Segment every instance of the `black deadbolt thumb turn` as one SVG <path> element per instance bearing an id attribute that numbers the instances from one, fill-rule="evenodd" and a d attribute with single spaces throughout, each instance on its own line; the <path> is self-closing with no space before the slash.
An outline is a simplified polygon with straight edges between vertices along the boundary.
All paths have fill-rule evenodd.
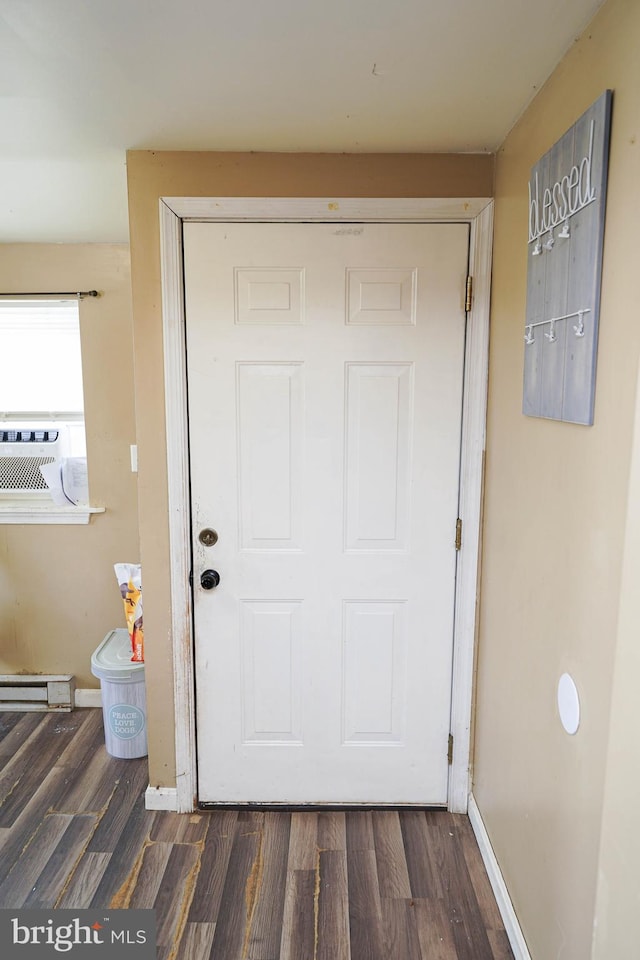
<path id="1" fill-rule="evenodd" d="M 200 583 L 203 589 L 210 590 L 218 586 L 220 580 L 220 576 L 218 572 L 209 568 L 201 574 Z"/>

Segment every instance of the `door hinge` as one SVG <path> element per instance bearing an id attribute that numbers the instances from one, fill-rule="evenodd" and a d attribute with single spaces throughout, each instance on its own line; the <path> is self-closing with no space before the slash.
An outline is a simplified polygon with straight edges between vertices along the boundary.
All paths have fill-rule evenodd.
<path id="1" fill-rule="evenodd" d="M 448 764 L 451 765 L 453 761 L 453 754 L 454 738 L 452 734 L 449 734 L 448 741 L 448 751 L 447 755 L 448 759 Z"/>
<path id="2" fill-rule="evenodd" d="M 189 586 L 192 587 L 193 587 L 193 573 L 192 569 L 189 573 Z"/>
<path id="3" fill-rule="evenodd" d="M 462 518 L 457 518 L 456 522 L 455 543 L 455 547 L 456 551 L 460 551 L 462 544 Z"/>
<path id="4" fill-rule="evenodd" d="M 465 304 L 465 312 L 468 313 L 470 312 L 472 307 L 473 287 L 473 278 L 469 275 L 466 279 Z"/>

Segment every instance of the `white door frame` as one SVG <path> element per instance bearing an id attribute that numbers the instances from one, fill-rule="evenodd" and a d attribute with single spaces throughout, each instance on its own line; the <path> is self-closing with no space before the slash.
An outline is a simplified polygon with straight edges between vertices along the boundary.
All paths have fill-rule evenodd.
<path id="1" fill-rule="evenodd" d="M 188 812 L 197 806 L 197 782 L 195 727 L 195 680 L 190 579 L 191 560 L 184 285 L 182 253 L 182 222 L 192 220 L 267 222 L 465 222 L 470 224 L 470 275 L 474 277 L 473 298 L 466 338 L 461 455 L 460 516 L 463 520 L 462 547 L 457 557 L 451 720 L 454 748 L 449 780 L 448 810 L 466 814 L 470 787 L 470 755 L 477 596 L 488 371 L 489 314 L 493 212 L 493 201 L 489 198 L 440 199 L 246 198 L 229 197 L 213 198 L 160 198 L 160 223 L 168 488 L 172 637 L 174 668 L 176 791 L 167 790 L 154 798 L 153 807 Z"/>

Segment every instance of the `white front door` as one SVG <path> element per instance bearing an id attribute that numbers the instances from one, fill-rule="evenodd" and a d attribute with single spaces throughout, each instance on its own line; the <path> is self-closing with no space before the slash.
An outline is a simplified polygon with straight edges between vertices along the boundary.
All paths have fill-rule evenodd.
<path id="1" fill-rule="evenodd" d="M 266 224 L 184 223 L 184 245 L 193 540 L 197 760 L 200 802 L 447 804 L 450 701 L 465 319 L 463 296 L 468 254 L 467 224 Z M 199 583 L 204 570 L 218 571 L 220 584 L 208 590 Z M 218 540 L 209 546 L 199 535 L 214 529 Z"/>

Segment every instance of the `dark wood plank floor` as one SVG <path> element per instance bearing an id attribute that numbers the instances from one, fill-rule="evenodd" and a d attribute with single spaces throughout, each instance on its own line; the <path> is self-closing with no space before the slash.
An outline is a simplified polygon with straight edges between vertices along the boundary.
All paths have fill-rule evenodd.
<path id="1" fill-rule="evenodd" d="M 508 960 L 512 955 L 467 817 L 432 811 L 294 812 L 216 811 L 181 815 L 144 809 L 144 794 L 148 781 L 146 760 L 115 760 L 105 752 L 100 710 L 79 710 L 69 714 L 0 713 L 0 908 L 155 908 L 157 923 L 159 960 Z"/>

